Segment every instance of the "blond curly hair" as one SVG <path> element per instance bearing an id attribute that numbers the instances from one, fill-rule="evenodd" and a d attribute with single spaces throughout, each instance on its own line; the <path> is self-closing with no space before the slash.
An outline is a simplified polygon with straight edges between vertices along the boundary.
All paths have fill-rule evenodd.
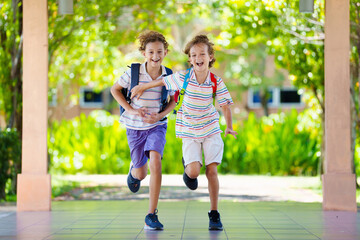
<path id="1" fill-rule="evenodd" d="M 168 50 L 168 43 L 165 38 L 161 33 L 154 31 L 148 31 L 143 33 L 138 37 L 139 43 L 140 41 L 139 51 L 145 51 L 146 47 L 147 44 L 151 42 L 162 42 L 165 50 Z"/>

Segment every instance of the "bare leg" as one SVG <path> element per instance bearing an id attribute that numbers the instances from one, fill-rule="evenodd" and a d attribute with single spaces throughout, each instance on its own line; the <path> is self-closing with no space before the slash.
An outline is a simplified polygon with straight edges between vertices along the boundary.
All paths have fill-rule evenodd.
<path id="1" fill-rule="evenodd" d="M 148 167 L 146 163 L 145 165 L 139 168 L 132 168 L 131 173 L 131 175 L 135 178 L 139 180 L 143 180 L 147 175 Z"/>
<path id="2" fill-rule="evenodd" d="M 157 208 L 158 202 L 161 186 L 162 175 L 161 160 L 161 154 L 155 151 L 150 151 L 149 156 L 150 154 L 150 160 L 149 164 L 150 172 L 150 176 L 149 197 L 149 213 L 154 213 L 155 209 Z"/>
<path id="3" fill-rule="evenodd" d="M 190 164 L 186 165 L 185 172 L 187 175 L 189 177 L 193 179 L 197 178 L 198 177 L 200 173 L 201 165 L 200 163 L 196 161 L 197 162 L 188 163 Z"/>
<path id="4" fill-rule="evenodd" d="M 211 206 L 211 209 L 209 210 L 217 210 L 218 208 L 218 203 L 219 189 L 219 185 L 217 169 L 217 163 L 212 163 L 207 166 L 206 167 L 206 174 L 208 181 L 208 188 Z"/>

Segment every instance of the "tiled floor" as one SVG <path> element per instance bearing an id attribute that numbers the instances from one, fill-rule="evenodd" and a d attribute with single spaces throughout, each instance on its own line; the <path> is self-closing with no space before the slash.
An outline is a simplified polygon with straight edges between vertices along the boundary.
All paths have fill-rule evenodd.
<path id="1" fill-rule="evenodd" d="M 159 206 L 159 219 L 164 225 L 164 231 L 143 231 L 144 219 L 147 210 L 148 200 L 138 201 L 77 201 L 53 202 L 51 212 L 0 212 L 0 240 L 29 239 L 33 240 L 42 239 L 157 239 L 259 239 L 326 239 L 337 240 L 360 239 L 360 213 L 322 211 L 321 204 L 317 203 L 271 202 L 241 202 L 221 201 L 219 204 L 224 230 L 219 232 L 207 231 L 208 221 L 207 213 L 209 206 L 209 202 L 193 201 L 160 201 Z"/>

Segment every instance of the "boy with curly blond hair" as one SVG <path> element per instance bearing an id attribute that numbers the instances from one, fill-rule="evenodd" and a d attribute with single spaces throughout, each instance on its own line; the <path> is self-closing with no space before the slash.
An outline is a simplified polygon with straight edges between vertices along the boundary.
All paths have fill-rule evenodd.
<path id="1" fill-rule="evenodd" d="M 145 218 L 145 229 L 156 230 L 162 230 L 163 226 L 158 219 L 157 212 L 157 208 L 160 192 L 162 175 L 161 170 L 161 164 L 164 147 L 166 141 L 165 138 L 167 127 L 167 121 L 165 117 L 175 106 L 173 92 L 169 92 L 170 100 L 167 106 L 162 111 L 161 107 L 162 87 L 155 87 L 145 91 L 142 97 L 132 100 L 130 104 L 122 93 L 123 88 L 130 89 L 132 76 L 132 72 L 129 68 L 111 88 L 111 93 L 125 111 L 120 117 L 120 121 L 126 128 L 131 157 L 130 169 L 127 181 L 129 189 L 135 193 L 139 190 L 141 182 L 147 175 L 149 165 L 150 171 L 149 200 L 149 208 L 148 213 Z M 139 49 L 146 61 L 139 66 L 139 86 L 162 78 L 167 75 L 168 70 L 161 64 L 168 51 L 168 44 L 163 35 L 154 31 L 150 31 L 144 33 L 139 36 L 140 45 Z"/>

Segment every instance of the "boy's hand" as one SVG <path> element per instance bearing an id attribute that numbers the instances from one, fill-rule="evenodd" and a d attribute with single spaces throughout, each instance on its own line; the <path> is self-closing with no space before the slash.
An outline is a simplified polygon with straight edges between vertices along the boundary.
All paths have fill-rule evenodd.
<path id="1" fill-rule="evenodd" d="M 129 112 L 129 114 L 135 115 L 139 115 L 141 117 L 145 117 L 145 116 L 147 113 L 147 109 L 145 108 L 133 109 L 133 108 L 127 112 Z"/>
<path id="2" fill-rule="evenodd" d="M 137 97 L 138 100 L 140 97 L 146 89 L 144 88 L 140 85 L 137 85 L 131 89 L 131 99 L 135 97 Z"/>
<path id="3" fill-rule="evenodd" d="M 157 113 L 148 113 L 143 117 L 143 121 L 147 123 L 152 124 L 158 122 L 160 119 L 161 121 L 161 115 Z"/>
<path id="4" fill-rule="evenodd" d="M 226 128 L 225 133 L 224 137 L 225 135 L 225 137 L 229 134 L 233 135 L 235 138 L 236 140 L 236 136 L 238 133 L 232 129 L 228 128 Z"/>

